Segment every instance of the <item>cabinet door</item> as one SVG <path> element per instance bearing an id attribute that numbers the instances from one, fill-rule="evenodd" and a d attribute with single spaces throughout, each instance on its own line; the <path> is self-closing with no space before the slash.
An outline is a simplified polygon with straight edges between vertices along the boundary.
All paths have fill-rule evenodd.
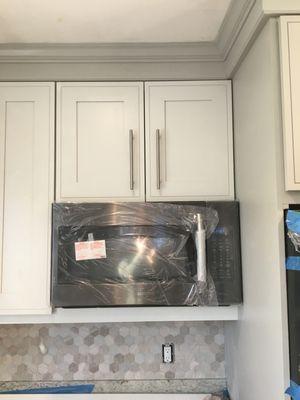
<path id="1" fill-rule="evenodd" d="M 285 169 L 285 186 L 286 190 L 300 190 L 300 115 L 299 111 L 300 101 L 300 17 L 297 16 L 280 17 L 281 69 L 282 97 L 283 123 L 284 149 Z"/>
<path id="2" fill-rule="evenodd" d="M 33 314 L 50 312 L 50 272 L 51 212 L 51 205 L 54 195 L 54 83 L 18 83 L 0 83 L 0 239 L 0 314 Z"/>
<path id="3" fill-rule="evenodd" d="M 57 200 L 72 201 L 139 201 L 144 200 L 144 146 L 143 119 L 143 83 L 108 83 L 58 83 L 57 102 L 58 106 L 57 143 Z"/>
<path id="4" fill-rule="evenodd" d="M 155 201 L 168 201 L 177 200 L 181 201 L 234 199 L 233 169 L 232 119 L 231 100 L 231 85 L 229 81 L 213 81 L 211 82 L 150 82 L 146 84 L 146 156 L 147 186 L 146 195 L 148 200 Z"/>

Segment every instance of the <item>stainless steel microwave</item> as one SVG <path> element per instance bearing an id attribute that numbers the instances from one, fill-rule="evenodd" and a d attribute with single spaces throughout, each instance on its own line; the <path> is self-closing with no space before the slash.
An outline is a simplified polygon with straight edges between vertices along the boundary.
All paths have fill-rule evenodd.
<path id="1" fill-rule="evenodd" d="M 53 205 L 52 268 L 52 303 L 54 307 L 175 306 L 227 305 L 242 303 L 242 284 L 239 219 L 239 202 L 194 202 L 190 203 L 57 203 Z"/>

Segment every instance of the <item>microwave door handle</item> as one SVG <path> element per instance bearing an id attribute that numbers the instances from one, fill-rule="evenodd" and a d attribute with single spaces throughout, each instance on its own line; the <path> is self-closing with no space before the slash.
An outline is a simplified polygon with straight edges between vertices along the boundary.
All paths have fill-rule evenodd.
<path id="1" fill-rule="evenodd" d="M 197 228 L 196 235 L 197 257 L 197 281 L 200 282 L 206 282 L 207 271 L 206 270 L 206 234 L 205 230 L 203 226 L 203 222 L 202 218 L 200 214 L 197 214 L 198 230 Z"/>
<path id="2" fill-rule="evenodd" d="M 133 191 L 134 189 L 134 142 L 134 133 L 132 129 L 130 129 L 129 132 L 129 149 L 130 167 L 130 190 Z"/>
<path id="3" fill-rule="evenodd" d="M 156 182 L 157 190 L 160 190 L 161 188 L 161 169 L 160 171 L 161 165 L 161 158 L 160 139 L 161 135 L 160 133 L 160 129 L 156 129 Z"/>

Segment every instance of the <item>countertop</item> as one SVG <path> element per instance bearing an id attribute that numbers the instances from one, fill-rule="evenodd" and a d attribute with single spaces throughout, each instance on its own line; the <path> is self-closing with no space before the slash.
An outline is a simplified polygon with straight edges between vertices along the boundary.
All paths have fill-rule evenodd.
<path id="1" fill-rule="evenodd" d="M 176 394 L 209 394 L 221 392 L 226 387 L 226 383 L 225 379 L 175 379 L 173 380 L 114 380 L 92 381 L 52 381 L 26 382 L 22 381 L 8 382 L 0 382 L 0 392 L 3 391 L 38 388 L 43 387 L 47 387 L 86 384 L 94 384 L 95 386 L 93 394 L 106 393 L 114 394 L 127 393 L 137 393 Z"/>
<path id="2" fill-rule="evenodd" d="M 150 394 L 80 394 L 76 395 L 72 394 L 66 394 L 56 395 L 58 394 L 40 395 L 42 394 L 37 395 L 31 394 L 33 395 L 5 395 L 1 396 L 1 399 L 14 400 L 19 400 L 23 399 L 30 400 L 36 400 L 38 397 L 38 400 L 70 400 L 75 398 L 77 400 L 141 400 L 205 400 L 211 400 L 211 396 L 204 394 L 203 395 L 199 394 L 154 394 L 156 395 Z"/>

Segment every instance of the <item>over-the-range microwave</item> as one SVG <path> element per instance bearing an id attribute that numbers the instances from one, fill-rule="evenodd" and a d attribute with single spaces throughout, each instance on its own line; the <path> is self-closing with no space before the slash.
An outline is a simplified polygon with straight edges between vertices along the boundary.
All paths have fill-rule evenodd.
<path id="1" fill-rule="evenodd" d="M 221 202 L 170 203 L 53 203 L 52 270 L 52 304 L 56 307 L 152 306 L 178 306 L 227 305 L 242 303 L 242 280 L 240 247 L 239 206 L 238 202 Z"/>

